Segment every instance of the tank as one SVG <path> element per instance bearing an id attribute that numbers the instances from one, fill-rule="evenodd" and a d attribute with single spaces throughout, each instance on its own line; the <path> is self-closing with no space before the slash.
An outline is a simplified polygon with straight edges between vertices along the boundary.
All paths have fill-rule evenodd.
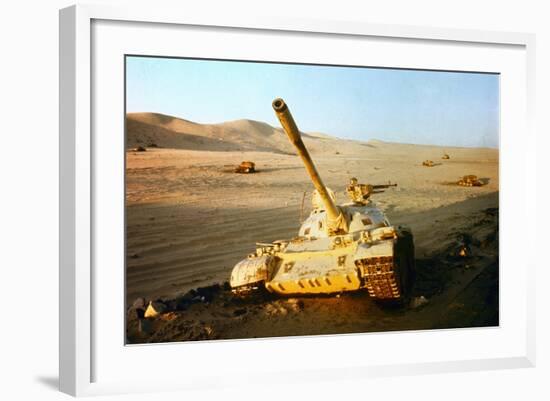
<path id="1" fill-rule="evenodd" d="M 238 294 L 246 294 L 252 291 L 264 290 L 284 296 L 315 294 L 337 294 L 350 291 L 366 291 L 370 297 L 378 300 L 401 301 L 408 299 L 414 279 L 415 264 L 413 236 L 408 227 L 392 225 L 382 211 L 371 201 L 371 196 L 395 184 L 372 185 L 360 183 L 353 177 L 345 188 L 350 201 L 337 206 L 334 192 L 325 185 L 310 155 L 303 142 L 299 131 L 286 103 L 281 99 L 274 99 L 272 106 L 288 138 L 295 148 L 302 161 L 315 189 L 312 198 L 312 211 L 299 228 L 297 236 L 291 239 L 256 244 L 256 250 L 234 266 L 230 279 L 231 289 Z"/>
<path id="2" fill-rule="evenodd" d="M 255 163 L 251 161 L 242 161 L 239 166 L 235 167 L 235 172 L 238 173 L 247 174 L 256 172 L 255 167 Z"/>
<path id="3" fill-rule="evenodd" d="M 477 186 L 482 186 L 483 182 L 479 180 L 477 176 L 475 175 L 464 175 L 457 183 L 457 185 L 464 186 L 470 186 L 468 187 Z"/>

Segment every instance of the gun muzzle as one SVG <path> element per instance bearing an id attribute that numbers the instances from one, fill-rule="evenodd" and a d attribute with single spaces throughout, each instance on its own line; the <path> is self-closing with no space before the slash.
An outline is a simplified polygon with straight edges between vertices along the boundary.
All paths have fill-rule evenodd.
<path id="1" fill-rule="evenodd" d="M 286 104 L 283 99 L 277 97 L 272 103 L 273 108 L 284 130 L 292 144 L 297 145 L 301 142 L 301 137 L 297 126 Z"/>

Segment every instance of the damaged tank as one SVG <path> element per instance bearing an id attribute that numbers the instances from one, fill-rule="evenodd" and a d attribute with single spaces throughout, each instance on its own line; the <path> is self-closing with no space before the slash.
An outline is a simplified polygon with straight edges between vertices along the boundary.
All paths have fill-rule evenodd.
<path id="1" fill-rule="evenodd" d="M 476 175 L 466 175 L 464 176 L 458 180 L 457 185 L 462 186 L 466 186 L 470 187 L 475 186 L 483 186 L 483 182 L 481 180 L 480 181 Z"/>
<path id="2" fill-rule="evenodd" d="M 239 166 L 236 167 L 234 171 L 237 173 L 244 174 L 248 174 L 256 172 L 255 165 L 255 163 L 250 161 L 242 161 Z"/>
<path id="3" fill-rule="evenodd" d="M 256 250 L 234 266 L 229 282 L 234 293 L 243 294 L 262 289 L 282 295 L 331 294 L 360 290 L 367 291 L 370 297 L 378 300 L 401 301 L 408 299 L 414 280 L 415 264 L 413 236 L 409 228 L 391 225 L 384 213 L 370 200 L 372 195 L 397 184 L 374 185 L 360 184 L 356 178 L 352 178 L 346 190 L 350 202 L 336 205 L 334 192 L 325 186 L 302 139 L 299 131 L 288 107 L 282 99 L 274 99 L 272 106 L 285 132 L 301 158 L 315 188 L 312 198 L 312 210 L 308 218 L 302 223 L 297 236 L 293 239 L 256 244 Z"/>

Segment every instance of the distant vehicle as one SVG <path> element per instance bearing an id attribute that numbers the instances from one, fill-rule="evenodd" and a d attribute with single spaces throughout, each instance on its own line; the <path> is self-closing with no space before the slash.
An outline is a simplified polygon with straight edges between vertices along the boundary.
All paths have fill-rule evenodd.
<path id="1" fill-rule="evenodd" d="M 415 264 L 413 235 L 407 227 L 391 225 L 384 213 L 370 200 L 371 195 L 396 184 L 378 185 L 359 184 L 353 177 L 346 189 L 350 202 L 336 206 L 334 192 L 325 186 L 302 139 L 288 107 L 282 99 L 275 99 L 272 104 L 276 114 L 290 141 L 296 149 L 303 162 L 315 188 L 312 203 L 313 209 L 309 216 L 302 224 L 296 238 L 256 244 L 256 251 L 235 265 L 231 273 L 230 284 L 235 293 L 242 294 L 263 289 L 282 295 L 309 294 L 335 294 L 347 291 L 364 290 L 374 299 L 400 301 L 408 299 L 415 278 Z"/>
<path id="2" fill-rule="evenodd" d="M 482 181 L 480 181 L 476 175 L 464 175 L 457 183 L 457 185 L 464 186 L 472 187 L 473 186 L 480 186 L 484 185 Z"/>
<path id="3" fill-rule="evenodd" d="M 235 172 L 238 173 L 253 173 L 256 171 L 255 168 L 255 163 L 250 161 L 244 161 L 240 163 L 240 165 L 235 168 Z"/>

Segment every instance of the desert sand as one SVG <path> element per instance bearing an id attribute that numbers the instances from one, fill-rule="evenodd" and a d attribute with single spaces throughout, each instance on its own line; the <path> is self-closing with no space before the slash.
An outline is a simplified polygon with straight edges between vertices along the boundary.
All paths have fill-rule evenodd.
<path id="1" fill-rule="evenodd" d="M 278 335 L 323 334 L 449 327 L 466 327 L 498 324 L 498 150 L 487 148 L 463 148 L 391 143 L 373 140 L 363 142 L 341 139 L 322 133 L 304 134 L 304 140 L 326 185 L 336 192 L 338 202 L 346 202 L 344 188 L 352 176 L 361 182 L 373 184 L 395 183 L 399 184 L 373 196 L 374 202 L 383 209 L 392 223 L 409 225 L 414 233 L 418 274 L 415 296 L 421 301 L 406 310 L 387 309 L 373 302 L 362 294 L 300 299 L 256 299 L 247 304 L 233 298 L 224 286 L 234 265 L 255 249 L 255 243 L 291 238 L 297 235 L 300 222 L 310 211 L 310 197 L 313 187 L 302 164 L 282 131 L 261 122 L 245 120 L 205 125 L 154 113 L 139 113 L 127 115 L 126 192 L 127 234 L 126 299 L 129 309 L 136 298 L 173 300 L 186 294 L 196 295 L 196 288 L 209 287 L 210 291 L 200 305 L 192 305 L 149 324 L 149 329 L 137 333 L 135 320 L 128 318 L 128 338 L 130 342 L 255 337 Z M 464 238 L 471 243 L 472 255 L 462 260 L 448 259 Z M 479 187 L 461 187 L 453 184 L 465 174 L 476 174 L 486 185 Z M 256 162 L 256 174 L 234 174 L 233 169 L 243 160 Z M 435 161 L 435 167 L 421 166 L 426 158 Z M 133 151 L 136 146 L 146 147 L 146 152 Z M 444 153 L 451 155 L 449 161 L 441 158 Z"/>

